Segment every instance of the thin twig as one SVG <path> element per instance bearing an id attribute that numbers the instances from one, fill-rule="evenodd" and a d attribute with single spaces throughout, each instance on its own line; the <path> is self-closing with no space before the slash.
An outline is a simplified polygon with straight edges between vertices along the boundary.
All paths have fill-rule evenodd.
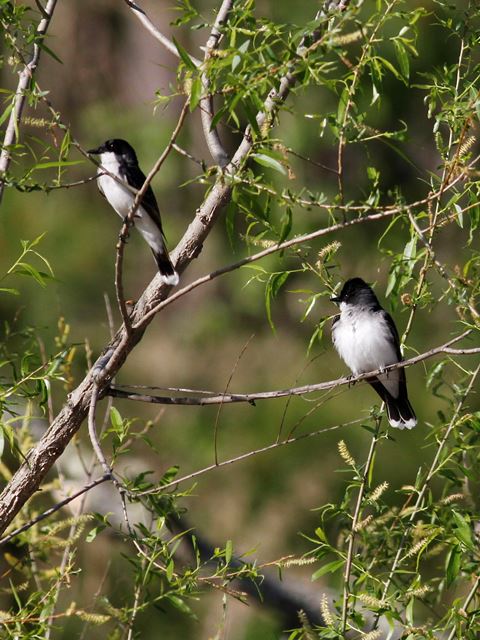
<path id="1" fill-rule="evenodd" d="M 86 484 L 83 488 L 46 510 L 25 524 L 12 531 L 12 532 L 0 539 L 0 547 L 6 544 L 15 537 L 42 521 L 74 500 L 89 491 L 93 488 L 105 482 L 111 478 L 110 474 L 105 474 L 99 478 Z"/>
<path id="2" fill-rule="evenodd" d="M 104 471 L 104 474 L 112 478 L 113 476 L 112 470 L 105 457 L 101 448 L 96 431 L 95 413 L 98 400 L 99 392 L 98 384 L 95 383 L 92 391 L 88 416 L 88 430 L 91 443 L 96 456 Z"/>
<path id="3" fill-rule="evenodd" d="M 348 609 L 348 603 L 350 592 L 350 581 L 353 557 L 353 553 L 356 531 L 362 506 L 363 497 L 366 485 L 367 485 L 374 454 L 379 437 L 380 419 L 376 419 L 377 423 L 375 433 L 371 441 L 364 470 L 359 488 L 349 539 L 346 562 L 344 572 L 343 597 L 341 629 L 342 636 L 346 632 Z"/>
<path id="4" fill-rule="evenodd" d="M 188 99 L 184 104 L 174 130 L 164 150 L 148 174 L 141 188 L 136 192 L 134 200 L 120 230 L 117 246 L 115 268 L 115 283 L 117 299 L 127 337 L 132 333 L 132 325 L 128 312 L 123 289 L 123 262 L 126 243 L 130 227 L 134 225 L 135 219 L 135 215 L 148 188 L 153 178 L 158 172 L 171 151 L 178 135 L 185 120 L 188 110 Z"/>
<path id="5" fill-rule="evenodd" d="M 276 441 L 271 444 L 248 452 L 220 462 L 219 464 L 213 464 L 155 488 L 134 493 L 135 497 L 161 493 L 170 488 L 175 487 L 179 484 L 190 480 L 212 471 L 244 460 L 266 452 L 310 438 L 316 437 L 325 433 L 365 421 L 362 419 L 356 419 L 354 420 L 330 427 L 326 427 L 316 431 L 289 438 L 281 441 Z"/>
<path id="6" fill-rule="evenodd" d="M 396 363 L 383 368 L 353 376 L 346 376 L 333 380 L 286 389 L 271 391 L 242 394 L 229 394 L 223 393 L 209 396 L 205 396 L 205 392 L 189 391 L 198 395 L 194 397 L 185 397 L 148 395 L 111 387 L 107 390 L 106 394 L 114 397 L 156 404 L 201 406 L 245 402 L 252 404 L 259 400 L 273 399 L 292 396 L 300 396 L 318 391 L 328 390 L 343 385 L 349 385 L 375 377 L 383 373 L 387 373 L 396 369 L 404 368 L 421 362 L 441 353 L 446 353 L 450 355 L 471 355 L 480 353 L 480 347 L 465 349 L 455 349 L 450 346 L 468 336 L 472 330 L 469 329 L 444 344 L 413 357 Z"/>
<path id="7" fill-rule="evenodd" d="M 222 395 L 225 396 L 228 390 L 234 374 L 238 366 L 241 359 L 249 345 L 255 334 L 252 334 L 242 348 L 235 362 L 226 384 L 224 391 Z M 223 404 L 223 402 L 221 402 L 218 409 L 214 425 L 214 454 L 215 462 L 218 466 L 218 428 L 220 416 Z"/>

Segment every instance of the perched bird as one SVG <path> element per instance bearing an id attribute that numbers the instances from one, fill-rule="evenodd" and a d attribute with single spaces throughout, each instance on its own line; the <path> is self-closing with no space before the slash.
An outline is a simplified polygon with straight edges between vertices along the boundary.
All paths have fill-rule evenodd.
<path id="1" fill-rule="evenodd" d="M 93 155 L 99 155 L 101 165 L 98 170 L 97 184 L 99 189 L 116 212 L 123 218 L 127 216 L 134 202 L 136 191 L 140 190 L 146 179 L 138 164 L 136 153 L 129 143 L 121 139 L 110 139 L 97 148 L 87 151 Z M 152 250 L 154 257 L 163 280 L 166 284 L 174 286 L 178 284 L 179 278 L 171 262 L 166 245 L 158 205 L 153 192 L 149 185 L 135 214 L 134 224 Z M 122 182 L 126 183 L 131 189 L 123 186 L 119 181 L 110 176 L 115 176 Z"/>
<path id="2" fill-rule="evenodd" d="M 339 295 L 331 298 L 331 301 L 339 305 L 340 313 L 334 319 L 332 327 L 332 339 L 335 347 L 341 357 L 355 375 L 384 368 L 402 360 L 398 331 L 391 316 L 381 307 L 373 290 L 359 277 L 346 281 Z M 389 423 L 393 427 L 410 429 L 416 426 L 417 420 L 407 395 L 405 368 L 398 368 L 371 378 L 366 379 L 386 404 Z"/>

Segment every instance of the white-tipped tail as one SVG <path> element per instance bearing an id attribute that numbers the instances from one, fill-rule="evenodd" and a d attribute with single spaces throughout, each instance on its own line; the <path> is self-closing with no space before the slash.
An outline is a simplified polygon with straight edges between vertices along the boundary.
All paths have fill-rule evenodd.
<path id="1" fill-rule="evenodd" d="M 167 275 L 161 274 L 161 278 L 164 283 L 170 286 L 176 286 L 179 282 L 179 276 L 178 274 L 175 270 L 172 274 Z"/>
<path id="2" fill-rule="evenodd" d="M 405 421 L 399 420 L 394 420 L 390 418 L 389 420 L 389 424 L 393 427 L 401 430 L 406 429 L 410 430 L 414 428 L 417 424 L 417 422 L 416 418 L 411 418 Z"/>

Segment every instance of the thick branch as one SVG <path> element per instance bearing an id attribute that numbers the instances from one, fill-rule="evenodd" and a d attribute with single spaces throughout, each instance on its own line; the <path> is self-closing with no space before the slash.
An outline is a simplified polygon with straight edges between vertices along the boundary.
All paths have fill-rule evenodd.
<path id="1" fill-rule="evenodd" d="M 19 80 L 15 94 L 14 103 L 9 119 L 4 138 L 0 155 L 0 204 L 2 199 L 5 185 L 5 175 L 11 162 L 10 147 L 14 143 L 18 130 L 26 98 L 26 91 L 30 82 L 34 75 L 37 68 L 41 52 L 41 48 L 38 42 L 45 36 L 55 8 L 57 0 L 48 0 L 47 4 L 42 11 L 42 18 L 36 31 L 36 36 L 37 40 L 34 44 L 32 57 L 19 74 Z"/>
<path id="2" fill-rule="evenodd" d="M 208 74 L 204 71 L 201 76 L 203 88 L 205 95 L 200 102 L 201 116 L 203 131 L 208 148 L 216 164 L 223 168 L 228 164 L 228 155 L 222 144 L 216 127 L 212 127 L 214 112 L 213 97 L 210 92 L 210 85 Z M 213 53 L 218 47 L 221 37 L 221 30 L 226 21 L 234 0 L 223 0 L 222 4 L 214 24 L 209 38 L 206 44 L 204 62 L 206 66 Z"/>
<path id="3" fill-rule="evenodd" d="M 460 349 L 454 349 L 449 346 L 466 337 L 471 331 L 467 331 L 444 344 L 419 355 L 384 368 L 354 376 L 348 376 L 329 381 L 281 390 L 243 394 L 213 394 L 208 396 L 186 397 L 164 396 L 147 395 L 111 387 L 107 390 L 107 395 L 118 398 L 134 400 L 147 403 L 175 405 L 189 405 L 200 406 L 247 402 L 254 405 L 257 400 L 273 399 L 294 396 L 300 396 L 319 391 L 324 391 L 344 385 L 366 380 L 384 373 L 416 364 L 439 354 L 444 353 L 455 355 L 470 355 L 480 353 L 480 348 Z"/>

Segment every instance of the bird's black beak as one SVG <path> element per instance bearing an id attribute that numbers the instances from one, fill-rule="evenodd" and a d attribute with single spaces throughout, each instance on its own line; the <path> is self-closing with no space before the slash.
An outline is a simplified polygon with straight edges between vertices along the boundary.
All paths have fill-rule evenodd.
<path id="1" fill-rule="evenodd" d="M 105 151 L 105 149 L 103 145 L 95 149 L 88 150 L 87 153 L 93 155 L 99 155 Z"/>
<path id="2" fill-rule="evenodd" d="M 341 300 L 340 296 L 334 296 L 330 298 L 330 301 L 336 304 L 339 304 Z"/>

